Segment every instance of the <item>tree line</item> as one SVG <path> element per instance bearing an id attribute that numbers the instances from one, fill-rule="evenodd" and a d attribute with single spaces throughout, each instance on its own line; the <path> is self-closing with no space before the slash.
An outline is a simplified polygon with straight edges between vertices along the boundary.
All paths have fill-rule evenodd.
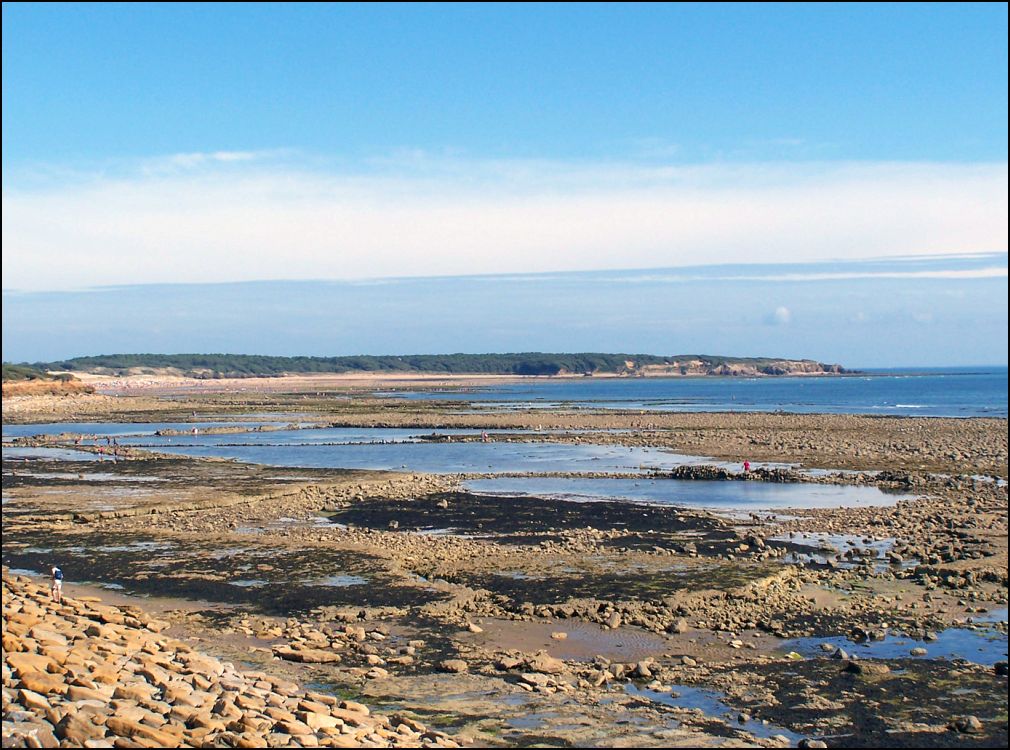
<path id="1" fill-rule="evenodd" d="M 530 353 L 451 354 L 435 355 L 364 355 L 327 357 L 218 354 L 124 354 L 81 357 L 60 361 L 34 364 L 25 368 L 39 371 L 54 370 L 89 372 L 121 375 L 133 372 L 174 370 L 189 376 L 217 378 L 224 377 L 273 376 L 301 373 L 411 373 L 533 375 L 620 373 L 648 365 L 668 365 L 676 361 L 697 360 L 712 368 L 725 364 L 748 364 L 760 369 L 784 360 L 767 358 L 746 358 L 703 355 L 661 356 L 657 355 L 610 353 Z M 8 367 L 25 367 L 4 364 L 4 376 L 6 380 Z"/>

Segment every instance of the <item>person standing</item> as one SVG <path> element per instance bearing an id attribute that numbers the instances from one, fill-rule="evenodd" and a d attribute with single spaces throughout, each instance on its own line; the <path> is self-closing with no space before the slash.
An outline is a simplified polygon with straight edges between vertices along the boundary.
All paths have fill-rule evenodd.
<path id="1" fill-rule="evenodd" d="M 58 604 L 61 603 L 62 597 L 62 587 L 64 575 L 61 569 L 54 565 L 51 570 L 51 599 Z"/>

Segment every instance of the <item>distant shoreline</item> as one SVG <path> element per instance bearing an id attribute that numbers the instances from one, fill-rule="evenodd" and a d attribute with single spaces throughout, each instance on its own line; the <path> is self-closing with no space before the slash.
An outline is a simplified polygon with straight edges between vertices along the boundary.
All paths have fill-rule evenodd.
<path id="1" fill-rule="evenodd" d="M 604 352 L 523 352 L 470 354 L 457 352 L 444 354 L 307 356 L 285 356 L 214 353 L 155 354 L 151 353 L 99 355 L 20 365 L 4 365 L 12 370 L 31 368 L 40 371 L 122 376 L 139 375 L 168 375 L 208 379 L 272 376 L 348 375 L 495 376 L 640 376 L 661 375 L 680 376 L 763 375 L 776 376 L 800 373 L 843 373 L 848 371 L 839 364 L 827 364 L 813 360 L 776 357 L 743 357 L 703 354 L 664 355 Z"/>
<path id="2" fill-rule="evenodd" d="M 120 376 L 75 372 L 74 376 L 100 393 L 111 395 L 144 392 L 153 394 L 191 392 L 266 391 L 314 391 L 331 387 L 362 389 L 379 387 L 414 386 L 457 388 L 535 381 L 597 380 L 684 379 L 696 380 L 707 379 L 733 380 L 754 377 L 763 378 L 797 377 L 837 377 L 858 376 L 862 373 L 795 373 L 787 375 L 750 375 L 658 374 L 620 375 L 613 373 L 601 373 L 588 376 L 573 374 L 543 375 L 518 375 L 467 373 L 319 373 L 240 377 L 200 378 L 172 375 L 143 374 Z"/>

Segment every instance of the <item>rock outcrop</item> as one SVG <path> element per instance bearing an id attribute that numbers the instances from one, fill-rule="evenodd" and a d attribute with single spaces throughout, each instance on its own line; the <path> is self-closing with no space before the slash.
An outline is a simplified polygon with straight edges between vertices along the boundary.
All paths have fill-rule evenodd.
<path id="1" fill-rule="evenodd" d="M 376 715 L 360 703 L 302 689 L 295 683 L 263 673 L 243 671 L 161 633 L 167 624 L 147 616 L 142 610 L 129 606 L 105 606 L 94 600 L 68 599 L 54 605 L 43 586 L 3 572 L 3 747 L 198 747 L 329 747 L 460 746 L 453 739 L 410 718 Z"/>

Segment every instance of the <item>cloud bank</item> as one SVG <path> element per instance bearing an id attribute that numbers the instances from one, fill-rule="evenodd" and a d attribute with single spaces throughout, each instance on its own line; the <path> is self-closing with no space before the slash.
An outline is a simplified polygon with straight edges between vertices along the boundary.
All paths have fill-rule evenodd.
<path id="1" fill-rule="evenodd" d="M 801 262 L 915 255 L 1006 252 L 1008 227 L 1007 164 L 843 163 L 659 166 L 630 163 L 577 163 L 537 161 L 479 161 L 406 154 L 354 168 L 293 157 L 290 152 L 223 152 L 175 155 L 137 168 L 54 179 L 5 178 L 3 194 L 3 288 L 10 290 L 65 290 L 124 284 L 403 277 L 641 269 L 699 264 Z"/>

